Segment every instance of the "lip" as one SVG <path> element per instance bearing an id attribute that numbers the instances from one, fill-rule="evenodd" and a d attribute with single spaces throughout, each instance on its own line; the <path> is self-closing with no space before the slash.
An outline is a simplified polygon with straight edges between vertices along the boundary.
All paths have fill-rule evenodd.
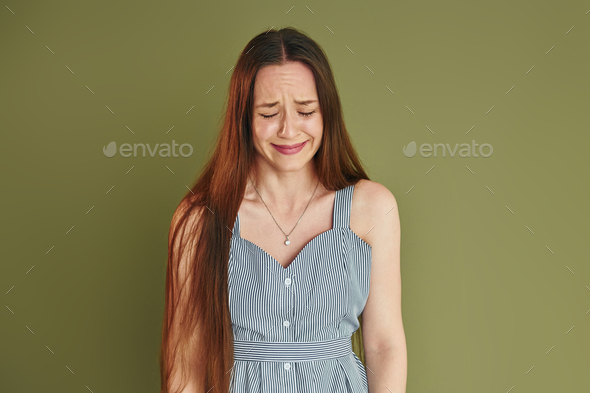
<path id="1" fill-rule="evenodd" d="M 299 153 L 297 152 L 301 151 L 308 141 L 304 141 L 304 142 L 296 144 L 290 145 L 281 145 L 271 144 L 276 150 L 283 154 L 289 155 Z"/>

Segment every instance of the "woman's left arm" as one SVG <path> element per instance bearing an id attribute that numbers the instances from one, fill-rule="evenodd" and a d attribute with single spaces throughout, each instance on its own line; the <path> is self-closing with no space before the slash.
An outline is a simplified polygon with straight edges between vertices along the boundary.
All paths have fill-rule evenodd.
<path id="1" fill-rule="evenodd" d="M 392 193 L 383 185 L 372 182 L 366 189 L 365 198 L 368 203 L 364 203 L 372 218 L 371 229 L 366 239 L 372 248 L 371 273 L 369 295 L 362 315 L 363 339 L 369 389 L 369 393 L 405 393 L 407 378 L 407 352 L 405 335 L 402 321 L 401 302 L 400 243 L 400 226 L 397 202 Z"/>

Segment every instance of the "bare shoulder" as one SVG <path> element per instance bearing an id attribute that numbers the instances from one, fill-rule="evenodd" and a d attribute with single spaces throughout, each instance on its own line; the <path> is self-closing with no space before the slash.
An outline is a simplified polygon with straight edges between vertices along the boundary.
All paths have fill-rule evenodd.
<path id="1" fill-rule="evenodd" d="M 175 232 L 179 232 L 175 238 L 175 243 L 174 248 L 176 249 L 183 244 L 189 241 L 195 241 L 196 240 L 192 234 L 194 234 L 197 227 L 200 223 L 204 208 L 203 206 L 193 206 L 191 202 L 187 199 L 183 199 L 177 207 L 171 219 L 169 235 L 169 248 L 171 245 L 172 237 Z"/>
<path id="2" fill-rule="evenodd" d="M 185 198 L 180 202 L 175 211 L 172 218 L 171 223 L 171 227 L 178 225 L 182 217 L 190 210 L 191 210 L 189 215 L 186 220 L 186 221 L 192 225 L 196 225 L 200 219 L 201 215 L 203 211 L 203 206 L 197 206 L 193 208 L 192 204 L 189 200 Z"/>
<path id="3" fill-rule="evenodd" d="M 390 190 L 380 183 L 365 179 L 361 179 L 355 186 L 353 196 L 353 203 L 351 215 L 351 228 L 356 228 L 355 232 L 364 240 L 371 245 L 378 242 L 379 234 L 383 235 L 386 233 L 390 234 L 399 230 L 399 220 L 398 207 L 396 199 Z M 386 230 L 374 231 L 378 227 L 386 228 Z"/>
<path id="4" fill-rule="evenodd" d="M 183 283 L 188 283 L 191 278 L 191 264 L 195 254 L 197 238 L 196 233 L 204 210 L 202 206 L 196 206 L 193 208 L 192 203 L 187 199 L 183 199 L 177 207 L 172 217 L 168 237 L 168 262 L 169 270 L 173 272 L 171 276 L 176 285 L 185 285 Z"/>
<path id="5" fill-rule="evenodd" d="M 397 202 L 394 196 L 389 189 L 380 183 L 365 179 L 361 179 L 355 186 L 354 195 L 354 208 L 362 216 L 366 217 L 371 221 L 384 215 L 393 207 L 397 209 Z"/>

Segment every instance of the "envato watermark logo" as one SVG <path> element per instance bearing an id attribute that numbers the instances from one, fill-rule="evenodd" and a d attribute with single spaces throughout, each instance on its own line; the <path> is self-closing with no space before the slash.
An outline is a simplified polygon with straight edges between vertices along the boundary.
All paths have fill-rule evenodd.
<path id="1" fill-rule="evenodd" d="M 133 145 L 126 143 L 121 144 L 118 149 L 115 141 L 110 142 L 107 146 L 103 147 L 103 152 L 106 157 L 113 157 L 118 152 L 123 157 L 131 157 L 129 156 L 137 157 L 139 149 L 142 156 L 146 158 L 146 149 L 151 158 L 155 156 L 157 151 L 160 157 L 187 157 L 191 156 L 193 152 L 193 148 L 190 144 L 186 143 L 179 145 L 172 139 L 172 146 L 166 143 L 162 144 L 156 144 L 153 148 L 148 144 L 138 143 Z M 178 155 L 176 150 L 178 146 Z"/>
<path id="2" fill-rule="evenodd" d="M 437 157 L 437 153 L 442 147 L 442 156 L 446 158 L 446 152 L 448 151 L 451 158 L 455 157 L 457 150 L 460 158 L 473 157 L 482 157 L 486 158 L 491 156 L 493 152 L 493 147 L 487 143 L 480 145 L 476 143 L 472 139 L 472 144 L 464 143 L 460 145 L 456 143 L 453 150 L 448 143 L 446 145 L 441 143 L 432 145 L 427 143 L 422 144 L 418 149 L 415 141 L 410 142 L 408 145 L 403 147 L 403 152 L 406 157 L 412 157 L 416 155 L 417 149 L 422 157 Z"/>

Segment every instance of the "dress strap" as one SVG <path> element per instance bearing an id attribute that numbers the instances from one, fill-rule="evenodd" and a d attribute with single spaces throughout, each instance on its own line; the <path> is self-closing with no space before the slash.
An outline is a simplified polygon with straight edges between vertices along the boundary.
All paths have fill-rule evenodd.
<path id="1" fill-rule="evenodd" d="M 234 225 L 232 231 L 232 236 L 239 237 L 241 237 L 240 228 L 239 215 L 239 211 L 234 222 Z"/>
<path id="2" fill-rule="evenodd" d="M 352 198 L 354 187 L 354 183 L 336 192 L 336 198 L 334 206 L 334 214 L 333 221 L 334 219 L 333 227 L 350 228 L 350 217 Z"/>

